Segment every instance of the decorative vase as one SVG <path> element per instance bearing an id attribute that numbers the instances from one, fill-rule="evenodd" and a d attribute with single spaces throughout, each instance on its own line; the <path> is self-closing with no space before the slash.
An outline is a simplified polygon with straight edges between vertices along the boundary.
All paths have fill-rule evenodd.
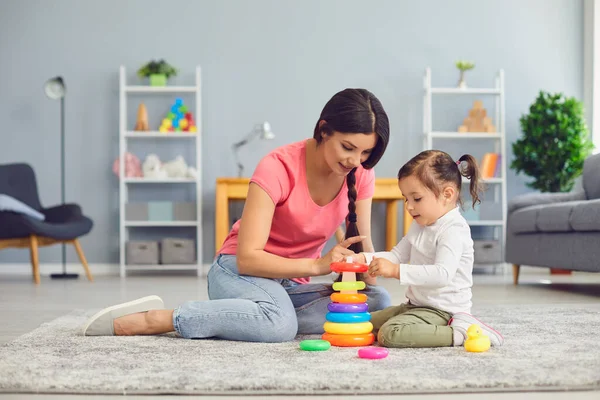
<path id="1" fill-rule="evenodd" d="M 149 77 L 150 86 L 166 86 L 167 80 L 167 78 L 165 74 L 151 74 Z"/>
<path id="2" fill-rule="evenodd" d="M 462 89 L 466 89 L 467 87 L 466 81 L 464 79 L 464 71 L 461 71 L 460 74 L 460 76 L 458 84 L 458 88 Z"/>

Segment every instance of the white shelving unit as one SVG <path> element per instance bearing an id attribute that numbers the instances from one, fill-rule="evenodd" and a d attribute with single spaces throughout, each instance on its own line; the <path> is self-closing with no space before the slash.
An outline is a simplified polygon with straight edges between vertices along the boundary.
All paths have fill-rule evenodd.
<path id="1" fill-rule="evenodd" d="M 426 68 L 424 79 L 424 96 L 423 133 L 424 149 L 433 149 L 434 139 L 455 141 L 474 140 L 489 142 L 495 152 L 501 155 L 500 170 L 500 177 L 483 179 L 488 188 L 488 193 L 492 191 L 494 202 L 501 204 L 501 220 L 472 220 L 468 221 L 471 226 L 488 226 L 494 228 L 494 237 L 500 240 L 502 255 L 504 251 L 507 209 L 507 201 L 506 174 L 505 109 L 504 70 L 499 70 L 495 79 L 495 88 L 468 88 L 464 89 L 449 87 L 431 87 L 431 68 Z M 434 131 L 432 119 L 432 95 L 451 95 L 460 96 L 469 95 L 473 97 L 478 95 L 493 96 L 495 101 L 495 113 L 493 121 L 496 125 L 497 133 L 477 132 L 469 132 L 465 133 L 441 131 Z M 463 184 L 469 184 L 469 179 L 463 179 Z M 469 152 L 465 144 L 465 153 Z"/>
<path id="2" fill-rule="evenodd" d="M 201 115 L 201 70 L 199 66 L 195 68 L 195 86 L 170 86 L 158 87 L 138 85 L 127 85 L 125 67 L 121 66 L 119 72 L 119 104 L 120 108 L 119 125 L 119 147 L 120 165 L 119 200 L 120 205 L 119 218 L 120 268 L 120 276 L 125 278 L 127 271 L 140 270 L 196 270 L 198 275 L 202 275 L 202 193 L 201 180 L 202 176 L 201 157 L 202 120 Z M 125 178 L 125 169 L 124 157 L 128 149 L 128 141 L 133 140 L 143 140 L 148 138 L 166 140 L 195 140 L 195 146 L 196 170 L 198 174 L 196 178 L 173 178 L 163 179 Z M 125 258 L 125 245 L 129 238 L 129 228 L 141 229 L 145 227 L 167 227 L 174 230 L 178 227 L 196 227 L 196 264 L 150 265 L 127 265 Z M 131 185 L 145 185 L 147 184 L 195 184 L 196 188 L 195 192 L 196 212 L 197 217 L 195 221 L 128 221 L 124 220 L 125 208 L 129 198 L 129 189 Z M 195 93 L 195 117 L 198 132 L 171 132 L 167 134 L 156 131 L 142 132 L 128 130 L 128 123 L 127 116 L 129 95 L 176 95 L 186 93 Z"/>

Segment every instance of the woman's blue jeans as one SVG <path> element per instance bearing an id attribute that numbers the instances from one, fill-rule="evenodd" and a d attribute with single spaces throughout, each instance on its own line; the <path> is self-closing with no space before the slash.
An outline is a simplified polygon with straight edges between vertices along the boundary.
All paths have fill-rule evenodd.
<path id="1" fill-rule="evenodd" d="M 177 332 L 185 338 L 220 338 L 230 340 L 261 342 L 280 342 L 292 340 L 298 334 L 322 334 L 328 305 L 331 301 L 329 297 L 333 292 L 331 284 L 299 284 L 288 279 L 273 279 L 239 275 L 235 255 L 218 255 L 208 274 L 208 292 L 210 300 L 185 302 L 173 312 L 173 323 Z M 362 292 L 368 296 L 369 311 L 381 310 L 391 305 L 390 295 L 383 287 L 368 285 Z"/>

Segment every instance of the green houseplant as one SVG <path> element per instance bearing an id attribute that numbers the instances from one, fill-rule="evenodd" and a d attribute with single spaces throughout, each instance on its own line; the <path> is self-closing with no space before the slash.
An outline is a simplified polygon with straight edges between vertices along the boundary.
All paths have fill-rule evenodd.
<path id="1" fill-rule="evenodd" d="M 592 146 L 584 117 L 583 103 L 572 97 L 567 97 L 560 93 L 556 94 L 540 91 L 538 96 L 529 109 L 529 114 L 520 117 L 520 123 L 523 133 L 523 137 L 514 143 L 512 147 L 515 158 L 511 164 L 511 168 L 515 169 L 517 173 L 523 173 L 535 179 L 526 186 L 545 192 L 566 192 L 571 190 L 574 185 L 576 179 L 582 172 L 584 159 L 591 153 Z"/>
<path id="2" fill-rule="evenodd" d="M 158 61 L 152 60 L 140 68 L 137 72 L 138 76 L 142 78 L 148 77 L 151 86 L 165 86 L 168 78 L 177 74 L 177 69 L 176 69 L 165 61 L 162 59 Z"/>
<path id="3" fill-rule="evenodd" d="M 465 79 L 465 72 L 474 68 L 475 64 L 473 62 L 462 60 L 458 60 L 460 61 L 456 61 L 455 66 L 459 69 L 460 73 L 459 81 L 458 83 L 458 87 L 462 89 L 466 89 L 467 85 Z"/>

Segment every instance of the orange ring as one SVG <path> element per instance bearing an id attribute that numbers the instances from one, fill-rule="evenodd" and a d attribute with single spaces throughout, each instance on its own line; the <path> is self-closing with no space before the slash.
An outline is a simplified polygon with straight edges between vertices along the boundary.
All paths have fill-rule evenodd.
<path id="1" fill-rule="evenodd" d="M 343 347 L 352 347 L 369 346 L 374 342 L 375 338 L 373 333 L 354 335 L 335 334 L 325 333 L 322 335 L 322 339 L 330 342 L 332 346 Z"/>
<path id="2" fill-rule="evenodd" d="M 359 263 L 337 262 L 332 262 L 330 266 L 331 271 L 340 273 L 345 272 L 349 272 L 362 273 L 368 271 L 368 265 Z"/>
<path id="3" fill-rule="evenodd" d="M 367 295 L 363 294 L 350 294 L 338 293 L 334 293 L 330 295 L 331 302 L 342 303 L 367 303 Z"/>

